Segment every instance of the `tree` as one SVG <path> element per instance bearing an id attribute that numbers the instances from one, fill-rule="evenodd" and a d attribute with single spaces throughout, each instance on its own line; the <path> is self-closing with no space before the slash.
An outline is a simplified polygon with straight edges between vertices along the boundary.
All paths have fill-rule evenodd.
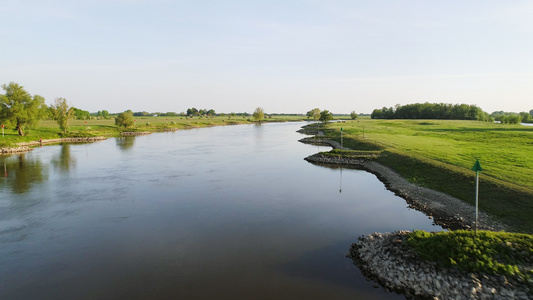
<path id="1" fill-rule="evenodd" d="M 98 111 L 97 114 L 98 117 L 103 117 L 101 118 L 108 119 L 109 117 L 109 112 L 106 110 L 101 110 L 103 111 Z"/>
<path id="2" fill-rule="evenodd" d="M 327 123 L 329 121 L 333 119 L 332 113 L 327 110 L 323 110 L 320 114 L 320 116 L 319 120 L 323 122 L 323 123 Z"/>
<path id="3" fill-rule="evenodd" d="M 311 118 L 315 120 L 319 120 L 320 116 L 320 109 L 316 108 L 314 108 L 306 113 L 306 114 L 309 120 Z"/>
<path id="4" fill-rule="evenodd" d="M 356 112 L 354 111 L 352 111 L 350 115 L 352 120 L 355 120 L 358 116 Z"/>
<path id="5" fill-rule="evenodd" d="M 194 108 L 191 108 L 187 109 L 187 116 L 191 116 L 198 115 L 199 111 L 197 109 L 193 107 Z"/>
<path id="6" fill-rule="evenodd" d="M 143 112 L 137 112 L 133 113 L 133 116 L 151 116 L 151 113 L 150 113 L 146 111 L 141 111 Z"/>
<path id="7" fill-rule="evenodd" d="M 9 126 L 15 126 L 20 136 L 25 136 L 24 130 L 25 126 L 31 126 L 38 122 L 42 117 L 46 106 L 44 103 L 45 99 L 41 96 L 37 95 L 32 96 L 21 86 L 11 81 L 7 86 L 5 83 L 2 87 L 5 91 L 5 95 L 0 95 L 0 119 Z"/>
<path id="8" fill-rule="evenodd" d="M 134 121 L 133 114 L 131 110 L 129 110 L 119 114 L 118 115 L 115 119 L 115 125 L 119 127 L 122 126 L 124 126 L 124 128 L 130 127 L 134 125 Z"/>
<path id="9" fill-rule="evenodd" d="M 91 112 L 87 111 L 73 107 L 71 108 L 73 109 L 75 118 L 79 120 L 86 120 L 90 119 L 90 113 Z"/>
<path id="10" fill-rule="evenodd" d="M 522 112 L 520 113 L 521 121 L 522 123 L 526 123 L 530 122 L 532 118 L 530 114 L 527 112 Z"/>
<path id="11" fill-rule="evenodd" d="M 260 122 L 264 117 L 264 111 L 261 107 L 257 107 L 254 112 L 252 116 L 253 116 L 254 120 L 258 121 Z"/>
<path id="12" fill-rule="evenodd" d="M 371 114 L 371 119 L 381 119 L 382 117 L 382 110 L 380 109 L 374 109 L 372 113 Z"/>
<path id="13" fill-rule="evenodd" d="M 52 111 L 52 116 L 54 120 L 56 120 L 61 130 L 66 134 L 68 126 L 69 121 L 72 117 L 74 112 L 73 108 L 68 106 L 66 99 L 60 97 L 55 99 L 55 104 L 50 106 L 50 110 Z"/>

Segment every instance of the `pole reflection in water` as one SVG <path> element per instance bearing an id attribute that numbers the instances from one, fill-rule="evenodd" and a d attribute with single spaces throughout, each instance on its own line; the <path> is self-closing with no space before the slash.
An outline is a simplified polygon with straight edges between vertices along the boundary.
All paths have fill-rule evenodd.
<path id="1" fill-rule="evenodd" d="M 341 166 L 340 171 L 340 182 L 339 193 L 342 193 L 342 172 L 343 170 Z"/>

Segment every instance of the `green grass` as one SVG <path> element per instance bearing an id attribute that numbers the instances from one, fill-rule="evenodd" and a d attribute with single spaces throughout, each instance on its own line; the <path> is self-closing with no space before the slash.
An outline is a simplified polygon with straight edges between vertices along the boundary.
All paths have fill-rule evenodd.
<path id="1" fill-rule="evenodd" d="M 472 231 L 460 231 L 430 233 L 423 231 L 415 231 L 410 233 L 406 243 L 411 248 L 423 259 L 436 262 L 440 265 L 446 267 L 454 267 L 469 272 L 504 275 L 515 278 L 530 285 L 533 278 L 533 270 L 530 269 L 533 263 L 533 235 L 501 232 L 479 231 L 476 237 Z"/>
<path id="2" fill-rule="evenodd" d="M 374 120 L 362 118 L 355 121 L 328 124 L 323 129 L 328 138 L 340 141 L 340 128 L 343 128 L 344 146 L 358 150 L 379 150 L 383 152 L 378 161 L 394 169 L 409 181 L 452 195 L 469 203 L 473 203 L 475 198 L 475 172 L 470 170 L 478 158 L 484 170 L 480 174 L 480 187 L 479 204 L 481 209 L 499 218 L 512 227 L 514 231 L 533 233 L 533 176 L 530 175 L 533 169 L 533 156 L 531 152 L 533 144 L 533 127 L 518 125 L 506 125 L 473 121 L 415 120 Z"/>

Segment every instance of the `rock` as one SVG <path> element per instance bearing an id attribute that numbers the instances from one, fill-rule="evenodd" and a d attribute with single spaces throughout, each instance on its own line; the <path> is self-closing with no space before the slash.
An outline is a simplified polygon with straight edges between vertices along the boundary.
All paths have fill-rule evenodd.
<path id="1" fill-rule="evenodd" d="M 0 154 L 4 154 L 19 153 L 31 151 L 34 149 L 27 146 L 21 146 L 19 147 L 14 147 L 4 148 L 0 148 Z"/>
<path id="2" fill-rule="evenodd" d="M 438 291 L 439 290 L 441 289 L 441 285 L 439 281 L 437 280 L 433 281 L 435 282 L 435 287 Z"/>

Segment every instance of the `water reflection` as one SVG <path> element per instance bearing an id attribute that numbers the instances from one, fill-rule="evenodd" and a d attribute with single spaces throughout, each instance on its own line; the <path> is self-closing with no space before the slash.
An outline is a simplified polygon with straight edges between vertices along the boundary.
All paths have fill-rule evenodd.
<path id="1" fill-rule="evenodd" d="M 119 148 L 120 149 L 126 151 L 130 150 L 134 145 L 135 143 L 135 136 L 127 136 L 125 137 L 119 137 L 115 138 L 116 144 Z"/>
<path id="2" fill-rule="evenodd" d="M 38 158 L 32 156 L 25 153 L 9 156 L 0 156 L 0 159 L 4 168 L 4 186 L 10 186 L 14 193 L 24 193 L 28 191 L 34 183 L 41 182 L 47 178 L 43 171 L 43 166 Z"/>
<path id="3" fill-rule="evenodd" d="M 340 182 L 339 193 L 342 193 L 342 173 L 343 169 L 341 166 L 340 171 Z"/>
<path id="4" fill-rule="evenodd" d="M 67 173 L 70 171 L 71 167 L 75 167 L 76 163 L 76 162 L 75 158 L 71 155 L 70 147 L 72 146 L 69 144 L 63 144 L 62 143 L 60 152 L 56 157 L 52 159 L 52 163 L 54 167 L 55 167 L 62 173 Z"/>

